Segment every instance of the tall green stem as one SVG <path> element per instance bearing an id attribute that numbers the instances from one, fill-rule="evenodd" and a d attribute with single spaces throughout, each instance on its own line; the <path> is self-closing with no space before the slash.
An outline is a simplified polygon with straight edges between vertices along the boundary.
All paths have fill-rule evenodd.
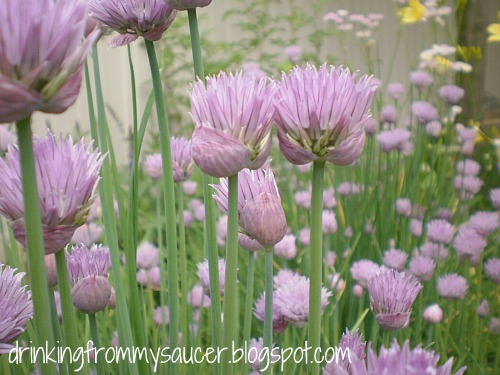
<path id="1" fill-rule="evenodd" d="M 187 282 L 187 260 L 185 236 L 184 215 L 183 190 L 181 185 L 177 185 L 176 187 L 178 211 L 179 242 L 180 275 L 181 279 L 181 324 L 182 340 L 183 346 L 188 347 L 188 339 L 189 335 L 188 326 L 188 314 L 187 295 L 188 291 Z"/>
<path id="2" fill-rule="evenodd" d="M 310 271 L 309 269 L 310 285 L 309 316 L 309 325 L 308 340 L 313 352 L 320 346 L 321 328 L 321 299 L 322 277 L 322 244 L 323 240 L 322 233 L 323 188 L 325 163 L 324 161 L 315 161 L 313 167 L 312 196 L 310 239 Z M 308 365 L 308 374 L 318 374 L 320 365 L 312 360 Z"/>
<path id="3" fill-rule="evenodd" d="M 156 54 L 153 42 L 145 40 L 152 77 L 159 128 L 164 184 L 165 208 L 167 239 L 168 282 L 169 309 L 170 321 L 169 329 L 170 345 L 172 349 L 178 347 L 179 318 L 178 313 L 179 308 L 178 295 L 177 245 L 175 201 L 175 192 L 172 165 L 172 158 L 170 148 L 170 139 L 167 116 L 160 75 Z M 172 373 L 176 373 L 176 364 L 172 363 L 171 369 Z"/>
<path id="4" fill-rule="evenodd" d="M 248 258 L 247 277 L 245 293 L 245 309 L 243 335 L 243 344 L 249 342 L 251 337 L 251 327 L 253 311 L 252 311 L 254 288 L 254 284 L 255 254 L 251 252 L 248 252 Z M 241 374 L 247 374 L 248 366 L 248 362 L 243 360 Z"/>
<path id="5" fill-rule="evenodd" d="M 228 213 L 226 259 L 225 279 L 224 302 L 223 348 L 227 348 L 222 355 L 222 375 L 233 375 L 233 365 L 231 362 L 231 355 L 230 351 L 235 340 L 236 315 L 237 281 L 238 251 L 238 175 L 228 177 Z"/>
<path id="6" fill-rule="evenodd" d="M 94 347 L 96 349 L 100 348 L 100 342 L 97 323 L 95 314 L 88 314 L 89 323 L 90 327 L 91 335 Z M 96 361 L 97 373 L 99 375 L 106 375 L 104 363 L 104 358 L 99 359 L 96 354 L 95 361 Z"/>
<path id="7" fill-rule="evenodd" d="M 32 142 L 31 119 L 28 117 L 17 122 L 16 126 L 18 135 L 24 206 L 24 216 L 26 236 L 27 257 L 31 290 L 34 309 L 34 324 L 38 347 L 47 344 L 49 348 L 54 348 L 54 342 L 52 322 L 49 318 L 50 312 L 49 293 L 47 283 L 44 255 L 45 254 L 41 221 L 40 203 L 38 193 L 33 149 Z M 55 374 L 56 370 L 53 363 L 44 363 L 40 360 L 38 364 L 42 374 Z"/>
<path id="8" fill-rule="evenodd" d="M 264 348 L 268 348 L 268 353 L 271 353 L 272 347 L 273 318 L 273 252 L 272 248 L 268 249 L 266 247 L 265 252 L 265 314 L 264 323 L 263 346 Z M 268 360 L 267 367 L 264 373 L 267 375 L 272 374 L 272 366 L 269 355 Z"/>
<path id="9" fill-rule="evenodd" d="M 56 260 L 58 284 L 59 289 L 64 333 L 64 344 L 73 350 L 77 349 L 77 333 L 75 313 L 74 307 L 72 301 L 71 289 L 65 253 L 64 249 L 55 253 L 55 260 Z M 71 374 L 75 369 L 75 364 L 71 360 L 68 365 Z"/>
<path id="10" fill-rule="evenodd" d="M 202 173 L 202 180 L 206 215 L 205 226 L 205 246 L 209 264 L 210 282 L 210 290 L 213 291 L 211 300 L 212 324 L 212 329 L 214 333 L 212 339 L 212 345 L 217 348 L 222 342 L 221 311 L 220 291 L 218 269 L 218 260 L 216 236 L 216 220 L 215 215 L 214 202 L 211 196 L 209 185 L 213 183 L 213 178 Z M 205 76 L 196 10 L 196 8 L 188 9 L 188 15 L 190 31 L 193 60 L 195 78 L 198 77 L 203 80 Z"/>

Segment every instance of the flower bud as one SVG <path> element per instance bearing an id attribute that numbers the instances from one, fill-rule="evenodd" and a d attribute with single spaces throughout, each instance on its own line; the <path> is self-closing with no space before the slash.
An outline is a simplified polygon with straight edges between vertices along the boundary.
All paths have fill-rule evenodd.
<path id="1" fill-rule="evenodd" d="M 443 315 L 443 312 L 441 308 L 436 304 L 434 304 L 429 306 L 424 310 L 423 314 L 423 318 L 428 322 L 434 324 L 440 323 L 442 319 Z"/>
<path id="2" fill-rule="evenodd" d="M 107 305 L 111 296 L 111 288 L 108 278 L 101 276 L 90 276 L 79 280 L 72 289 L 72 297 L 74 306 L 81 311 L 88 314 L 95 313 L 104 309 Z"/>

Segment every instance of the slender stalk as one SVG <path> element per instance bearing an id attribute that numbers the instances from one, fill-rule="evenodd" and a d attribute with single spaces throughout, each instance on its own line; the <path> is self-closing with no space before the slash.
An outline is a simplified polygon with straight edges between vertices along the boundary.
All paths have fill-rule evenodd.
<path id="1" fill-rule="evenodd" d="M 178 347 L 179 317 L 178 312 L 179 308 L 178 295 L 177 245 L 176 221 L 174 184 L 172 166 L 172 160 L 170 148 L 170 140 L 167 116 L 161 82 L 161 78 L 154 46 L 153 41 L 145 40 L 152 78 L 156 101 L 156 106 L 160 136 L 160 144 L 162 159 L 165 205 L 167 240 L 168 281 L 169 299 L 169 307 L 170 323 L 169 327 L 170 347 L 173 349 Z M 172 363 L 171 369 L 172 373 L 176 373 L 176 364 Z"/>
<path id="2" fill-rule="evenodd" d="M 161 306 L 165 306 L 167 299 L 167 284 L 164 275 L 166 275 L 166 255 L 164 250 L 162 225 L 163 221 L 162 208 L 161 192 L 162 186 L 161 180 L 156 183 L 156 197 L 157 233 L 157 239 L 159 251 L 161 255 L 160 260 L 160 273 L 161 277 L 160 284 L 160 300 Z M 166 342 L 167 334 L 167 325 L 161 325 L 160 334 L 161 342 Z M 160 363 L 160 370 L 163 368 L 162 363 Z M 163 315 L 163 309 L 162 312 Z"/>
<path id="3" fill-rule="evenodd" d="M 59 321 L 56 307 L 54 294 L 53 290 L 49 290 L 49 299 L 51 311 L 51 315 L 50 317 L 52 321 L 53 330 L 54 338 L 56 343 L 61 343 L 61 334 L 59 325 Z M 68 375 L 68 370 L 67 365 L 63 363 L 58 366 L 60 375 Z"/>
<path id="4" fill-rule="evenodd" d="M 233 365 L 231 362 L 230 349 L 235 341 L 236 314 L 237 282 L 238 250 L 238 175 L 228 177 L 228 214 L 226 258 L 225 280 L 224 305 L 223 348 L 227 348 L 222 355 L 222 375 L 233 375 Z"/>
<path id="5" fill-rule="evenodd" d="M 211 301 L 211 305 L 212 329 L 214 333 L 212 337 L 212 345 L 217 348 L 222 342 L 221 311 L 220 291 L 218 269 L 218 259 L 216 237 L 216 220 L 215 216 L 214 203 L 210 193 L 209 184 L 213 183 L 213 178 L 202 173 L 202 181 L 204 196 L 206 218 L 205 223 L 205 243 L 206 251 L 209 263 L 210 283 L 210 290 L 213 291 Z M 188 14 L 193 60 L 195 78 L 203 79 L 205 77 L 199 31 L 197 17 L 196 8 L 188 9 Z M 218 363 L 214 363 L 215 367 Z"/>
<path id="6" fill-rule="evenodd" d="M 55 257 L 57 270 L 58 285 L 60 296 L 62 319 L 64 334 L 64 342 L 73 352 L 77 347 L 77 333 L 75 312 L 72 300 L 71 288 L 66 260 L 65 251 L 64 249 L 55 253 Z M 75 365 L 73 361 L 69 361 L 69 371 L 72 373 L 75 369 Z"/>
<path id="7" fill-rule="evenodd" d="M 254 288 L 255 260 L 255 254 L 251 252 L 248 252 L 248 258 L 247 277 L 245 295 L 245 309 L 243 335 L 243 344 L 248 343 L 251 337 L 251 328 L 253 311 L 252 311 Z M 246 375 L 248 372 L 248 365 L 247 361 L 243 361 L 241 373 Z"/>
<path id="8" fill-rule="evenodd" d="M 103 176 L 100 186 L 100 195 L 107 240 L 110 252 L 113 267 L 111 269 L 115 290 L 117 321 L 120 343 L 121 347 L 132 347 L 134 344 L 130 322 L 130 320 L 121 273 L 120 257 L 116 227 L 116 220 L 114 211 L 112 191 L 112 180 L 111 167 L 107 158 L 103 162 L 101 171 Z M 92 54 L 95 83 L 98 114 L 98 127 L 95 120 L 90 82 L 87 64 L 85 65 L 87 86 L 87 94 L 92 137 L 98 141 L 101 152 L 105 154 L 108 150 L 106 135 L 107 121 L 105 112 L 101 81 L 100 76 L 97 47 L 94 46 Z M 129 373 L 134 375 L 138 374 L 138 368 L 136 363 L 132 362 L 128 365 Z M 144 367 L 143 361 L 140 361 L 141 367 Z M 143 373 L 147 373 L 146 369 Z"/>
<path id="9" fill-rule="evenodd" d="M 179 242 L 180 275 L 181 281 L 181 321 L 182 343 L 183 347 L 188 347 L 188 339 L 189 335 L 188 326 L 188 312 L 187 295 L 188 291 L 187 280 L 187 261 L 185 232 L 184 219 L 184 214 L 183 191 L 181 185 L 177 185 L 176 187 L 178 211 Z"/>
<path id="10" fill-rule="evenodd" d="M 17 122 L 16 126 L 18 135 L 24 205 L 25 209 L 24 216 L 26 234 L 27 256 L 29 275 L 34 311 L 34 324 L 38 347 L 47 344 L 50 349 L 54 347 L 53 329 L 51 320 L 46 318 L 50 316 L 49 292 L 47 284 L 46 271 L 44 259 L 44 247 L 40 207 L 36 178 L 35 164 L 32 143 L 31 118 L 29 117 Z M 56 370 L 53 363 L 45 363 L 40 359 L 38 365 L 42 374 L 55 374 Z"/>
<path id="11" fill-rule="evenodd" d="M 266 247 L 265 252 L 265 310 L 264 327 L 263 344 L 264 348 L 268 348 L 268 353 L 271 353 L 273 342 L 272 344 L 273 321 L 273 252 L 272 248 L 268 249 Z M 267 375 L 272 374 L 272 365 L 270 360 L 270 356 L 268 356 L 269 361 L 268 361 L 266 370 L 263 373 Z M 267 364 L 263 364 L 264 366 Z"/>
<path id="12" fill-rule="evenodd" d="M 323 240 L 322 233 L 323 188 L 325 163 L 324 161 L 315 161 L 313 167 L 311 218 L 310 239 L 310 267 L 309 271 L 310 283 L 309 318 L 309 325 L 308 340 L 313 352 L 320 346 L 321 328 L 321 299 L 322 277 L 322 244 Z M 308 364 L 308 374 L 318 374 L 319 370 L 320 364 L 312 361 Z"/>
<path id="13" fill-rule="evenodd" d="M 100 342 L 97 323 L 95 314 L 88 314 L 88 317 L 93 344 L 96 349 L 100 348 Z M 97 353 L 96 352 L 95 362 L 96 360 L 97 374 L 100 375 L 104 375 L 106 374 L 104 365 L 104 361 L 103 359 L 99 360 L 97 357 Z"/>

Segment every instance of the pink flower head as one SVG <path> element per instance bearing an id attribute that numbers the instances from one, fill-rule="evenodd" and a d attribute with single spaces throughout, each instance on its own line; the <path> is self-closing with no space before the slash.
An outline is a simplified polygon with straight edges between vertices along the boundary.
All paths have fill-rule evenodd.
<path id="1" fill-rule="evenodd" d="M 413 85 L 419 89 L 422 89 L 427 87 L 431 85 L 433 81 L 433 76 L 425 71 L 420 71 L 422 70 L 418 71 L 411 72 L 410 76 L 410 80 Z"/>
<path id="2" fill-rule="evenodd" d="M 285 319 L 285 317 L 276 303 L 276 290 L 273 293 L 273 331 L 276 333 L 281 333 L 287 328 L 289 323 Z M 256 301 L 254 307 L 254 314 L 257 319 L 263 322 L 265 317 L 265 291 Z"/>
<path id="3" fill-rule="evenodd" d="M 441 308 L 436 304 L 432 304 L 425 309 L 423 313 L 423 318 L 428 322 L 432 324 L 436 324 L 440 323 L 443 317 L 443 312 Z"/>
<path id="4" fill-rule="evenodd" d="M 112 39 L 110 43 L 111 48 L 127 45 L 136 40 L 141 36 L 150 41 L 156 41 L 160 39 L 163 33 L 172 23 L 176 15 L 176 11 L 172 8 L 163 0 L 88 0 L 89 4 L 89 15 L 120 34 Z"/>
<path id="5" fill-rule="evenodd" d="M 162 167 L 162 158 L 160 153 L 156 153 L 148 155 L 144 161 L 144 167 L 146 172 L 152 180 L 157 180 L 161 177 L 163 172 Z"/>
<path id="6" fill-rule="evenodd" d="M 186 180 L 191 176 L 193 172 L 194 162 L 192 158 L 191 147 L 191 141 L 186 139 L 183 137 L 180 138 L 172 137 L 170 143 L 173 167 L 174 181 L 177 182 L 182 182 Z"/>
<path id="7" fill-rule="evenodd" d="M 0 123 L 13 122 L 26 118 L 36 111 L 51 113 L 61 113 L 74 103 L 78 96 L 82 78 L 83 63 L 90 49 L 98 36 L 98 30 L 94 31 L 82 42 L 87 21 L 87 6 L 85 1 L 71 0 L 36 0 L 3 0 L 0 9 Z"/>
<path id="8" fill-rule="evenodd" d="M 448 274 L 438 278 L 437 285 L 438 293 L 442 298 L 451 299 L 463 299 L 467 293 L 468 289 L 468 285 L 467 280 L 463 277 L 456 274 Z"/>
<path id="9" fill-rule="evenodd" d="M 390 97 L 395 100 L 399 100 L 404 96 L 405 92 L 405 87 L 403 84 L 396 82 L 392 83 L 390 83 L 387 87 L 387 92 Z"/>
<path id="10" fill-rule="evenodd" d="M 379 265 L 370 260 L 363 259 L 353 263 L 350 269 L 351 274 L 353 279 L 360 285 L 364 288 L 367 288 L 370 280 L 374 275 L 378 273 L 380 269 Z"/>
<path id="11" fill-rule="evenodd" d="M 431 104 L 427 102 L 423 101 L 417 101 L 412 103 L 412 112 L 414 116 L 418 123 L 424 125 L 432 121 L 437 120 L 438 116 L 437 109 Z"/>
<path id="12" fill-rule="evenodd" d="M 0 263 L 0 341 L 0 354 L 8 354 L 15 346 L 9 344 L 16 339 L 25 331 L 25 325 L 33 316 L 33 306 L 31 300 L 31 292 L 27 291 L 25 286 L 21 286 L 21 280 L 26 273 L 19 273 L 15 274 L 16 270 L 9 267 L 5 267 Z"/>
<path id="13" fill-rule="evenodd" d="M 56 137 L 48 131 L 46 139 L 35 137 L 34 142 L 35 165 L 37 176 L 38 192 L 41 206 L 42 224 L 44 234 L 45 250 L 47 254 L 59 251 L 69 243 L 76 228 L 85 223 L 91 207 L 96 197 L 95 193 L 99 179 L 99 172 L 103 159 L 97 150 L 92 150 L 92 144 L 86 147 L 82 140 L 74 144 L 71 138 L 64 140 L 62 136 Z M 26 237 L 24 223 L 24 207 L 22 191 L 22 183 L 18 147 L 11 146 L 5 160 L 0 158 L 0 212 L 9 219 L 16 238 L 21 244 L 25 245 Z"/>
<path id="14" fill-rule="evenodd" d="M 283 73 L 275 103 L 276 109 L 275 119 L 278 130 L 279 146 L 285 157 L 293 164 L 305 164 L 315 160 L 326 160 L 338 165 L 348 165 L 352 163 L 358 158 L 362 151 L 365 139 L 364 124 L 370 116 L 369 109 L 377 88 L 371 81 L 370 77 L 364 76 L 358 79 L 358 73 L 351 74 L 349 70 L 341 67 L 331 67 L 329 70 L 325 64 L 319 68 L 308 64 L 305 68 L 295 67 L 288 75 Z"/>
<path id="15" fill-rule="evenodd" d="M 410 142 L 411 134 L 407 129 L 397 128 L 396 129 L 383 131 L 377 135 L 377 141 L 379 144 L 382 151 L 388 153 L 395 150 L 403 151 L 408 142 Z"/>
<path id="16" fill-rule="evenodd" d="M 275 83 L 267 84 L 265 77 L 257 78 L 251 74 L 221 72 L 218 76 L 208 76 L 205 83 L 200 79 L 192 85 L 191 100 L 191 116 L 196 126 L 192 138 L 192 149 L 193 159 L 201 170 L 207 174 L 216 177 L 225 177 L 234 175 L 245 168 L 256 169 L 261 167 L 268 157 L 271 143 L 271 123 L 274 112 L 273 100 L 276 90 Z"/>
<path id="17" fill-rule="evenodd" d="M 267 165 L 265 168 L 256 170 L 245 169 L 239 173 L 238 186 L 239 191 L 238 198 L 238 209 L 240 230 L 251 238 L 255 239 L 265 247 L 271 247 L 282 240 L 287 230 L 286 218 L 281 204 L 281 200 L 272 171 Z M 223 212 L 227 213 L 228 205 L 228 184 L 227 179 L 222 178 L 219 185 L 212 185 L 216 191 L 214 198 Z"/>
<path id="18" fill-rule="evenodd" d="M 296 257 L 297 253 L 296 243 L 296 239 L 295 235 L 291 234 L 286 234 L 282 240 L 275 245 L 274 250 L 276 256 L 283 259 L 288 260 L 294 259 Z"/>
<path id="19" fill-rule="evenodd" d="M 444 101 L 450 105 L 453 105 L 458 103 L 463 97 L 465 93 L 464 89 L 458 86 L 454 85 L 446 85 L 441 87 L 438 91 L 438 93 L 439 97 L 443 99 Z"/>

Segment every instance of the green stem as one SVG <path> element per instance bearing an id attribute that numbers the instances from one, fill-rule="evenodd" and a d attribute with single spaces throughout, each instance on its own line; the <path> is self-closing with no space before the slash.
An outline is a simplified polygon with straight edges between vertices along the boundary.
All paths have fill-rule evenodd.
<path id="1" fill-rule="evenodd" d="M 172 165 L 172 158 L 170 148 L 170 139 L 167 116 L 159 69 L 154 45 L 152 41 L 145 40 L 153 83 L 160 136 L 160 146 L 161 150 L 164 185 L 165 209 L 167 237 L 168 283 L 168 287 L 170 322 L 169 328 L 170 346 L 173 349 L 178 347 L 179 318 L 178 313 L 179 308 L 178 295 L 177 245 L 176 221 L 174 183 Z M 171 372 L 176 373 L 176 364 L 172 362 Z"/>
<path id="2" fill-rule="evenodd" d="M 132 347 L 134 344 L 130 322 L 130 318 L 126 301 L 124 288 L 122 280 L 120 259 L 112 192 L 112 176 L 110 163 L 107 157 L 103 162 L 101 171 L 103 177 L 99 188 L 105 228 L 106 236 L 111 255 L 112 265 L 111 271 L 115 289 L 117 321 L 120 343 L 120 347 Z M 108 148 L 106 140 L 106 135 L 107 121 L 105 112 L 100 73 L 97 47 L 94 45 L 92 55 L 95 83 L 98 114 L 98 127 L 95 120 L 90 82 L 87 64 L 85 73 L 87 84 L 87 95 L 89 107 L 89 114 L 92 137 L 98 141 L 100 150 L 103 154 L 107 154 Z M 137 364 L 133 362 L 129 364 L 129 374 L 138 375 L 138 369 Z M 140 361 L 141 367 L 144 368 L 143 361 Z M 147 369 L 143 372 L 147 374 Z"/>
<path id="3" fill-rule="evenodd" d="M 166 269 L 166 255 L 164 250 L 163 241 L 163 235 L 162 228 L 163 218 L 161 204 L 161 194 L 162 184 L 159 180 L 156 185 L 156 197 L 157 231 L 157 239 L 159 251 L 161 255 L 160 258 L 160 302 L 161 306 L 165 306 L 167 299 L 167 289 L 166 280 L 165 276 L 167 272 Z M 167 334 L 167 327 L 164 323 L 161 327 L 161 331 L 160 334 L 161 342 L 166 342 Z M 162 363 L 160 363 L 160 370 L 163 368 Z"/>
<path id="4" fill-rule="evenodd" d="M 273 252 L 272 248 L 266 248 L 265 251 L 265 313 L 264 324 L 263 347 L 268 349 L 268 353 L 271 353 L 273 342 L 272 344 L 273 321 Z M 267 364 L 265 363 L 262 365 L 268 365 L 264 373 L 267 375 L 272 374 L 272 365 L 270 359 Z"/>
<path id="5" fill-rule="evenodd" d="M 191 8 L 193 9 L 188 9 L 188 16 L 190 31 L 192 51 L 194 68 L 195 78 L 197 77 L 201 79 L 205 78 L 202 54 L 199 32 L 196 10 L 196 8 Z"/>
<path id="6" fill-rule="evenodd" d="M 245 309 L 243 335 L 243 344 L 249 342 L 251 337 L 251 330 L 253 311 L 252 307 L 253 303 L 254 286 L 255 254 L 251 252 L 248 252 L 248 260 L 247 275 L 245 295 Z M 243 361 L 241 373 L 246 375 L 248 372 L 248 365 L 247 361 Z"/>
<path id="7" fill-rule="evenodd" d="M 99 336 L 97 323 L 95 314 L 88 314 L 89 324 L 90 325 L 91 337 L 93 342 L 94 348 L 98 349 L 101 346 Z M 96 361 L 97 373 L 99 375 L 105 375 L 106 371 L 105 373 L 104 361 L 103 359 L 99 360 L 96 352 L 95 361 Z"/>
<path id="8" fill-rule="evenodd" d="M 238 175 L 228 177 L 228 213 L 226 258 L 225 279 L 224 304 L 223 348 L 227 348 L 222 355 L 222 375 L 233 375 L 233 365 L 231 362 L 230 349 L 235 341 L 236 314 L 237 282 L 238 250 Z"/>
<path id="9" fill-rule="evenodd" d="M 183 190 L 181 185 L 177 185 L 176 187 L 178 211 L 179 241 L 180 276 L 181 278 L 181 292 L 182 296 L 181 301 L 181 321 L 182 343 L 183 347 L 189 347 L 188 342 L 189 335 L 188 324 L 188 312 L 187 295 L 188 291 L 187 278 L 187 263 L 186 244 L 184 220 L 184 215 Z"/>
<path id="10" fill-rule="evenodd" d="M 315 161 L 313 167 L 312 195 L 311 212 L 310 243 L 310 267 L 309 271 L 310 283 L 309 318 L 309 333 L 308 340 L 313 352 L 320 346 L 321 328 L 321 299 L 322 277 L 322 221 L 323 199 L 323 189 L 325 161 Z M 318 374 L 320 365 L 312 360 L 308 365 L 308 374 Z"/>
<path id="11" fill-rule="evenodd" d="M 50 316 L 49 292 L 47 285 L 46 271 L 44 259 L 45 254 L 41 221 L 40 203 L 39 199 L 37 186 L 34 156 L 32 142 L 31 119 L 28 117 L 17 122 L 16 125 L 18 135 L 24 206 L 24 215 L 26 238 L 27 257 L 31 290 L 34 309 L 34 324 L 38 346 L 45 346 L 46 343 L 49 348 L 53 348 L 54 344 L 53 329 L 51 320 L 46 318 Z M 40 360 L 38 364 L 42 374 L 53 374 L 57 372 L 53 363 L 44 363 Z"/>
<path id="12" fill-rule="evenodd" d="M 72 301 L 71 287 L 69 277 L 65 253 L 64 249 L 55 253 L 56 266 L 57 268 L 58 288 L 59 288 L 63 327 L 64 333 L 64 342 L 73 352 L 77 347 L 77 333 L 75 313 L 74 307 Z M 72 374 L 75 369 L 73 361 L 70 361 L 69 366 L 69 370 Z"/>

